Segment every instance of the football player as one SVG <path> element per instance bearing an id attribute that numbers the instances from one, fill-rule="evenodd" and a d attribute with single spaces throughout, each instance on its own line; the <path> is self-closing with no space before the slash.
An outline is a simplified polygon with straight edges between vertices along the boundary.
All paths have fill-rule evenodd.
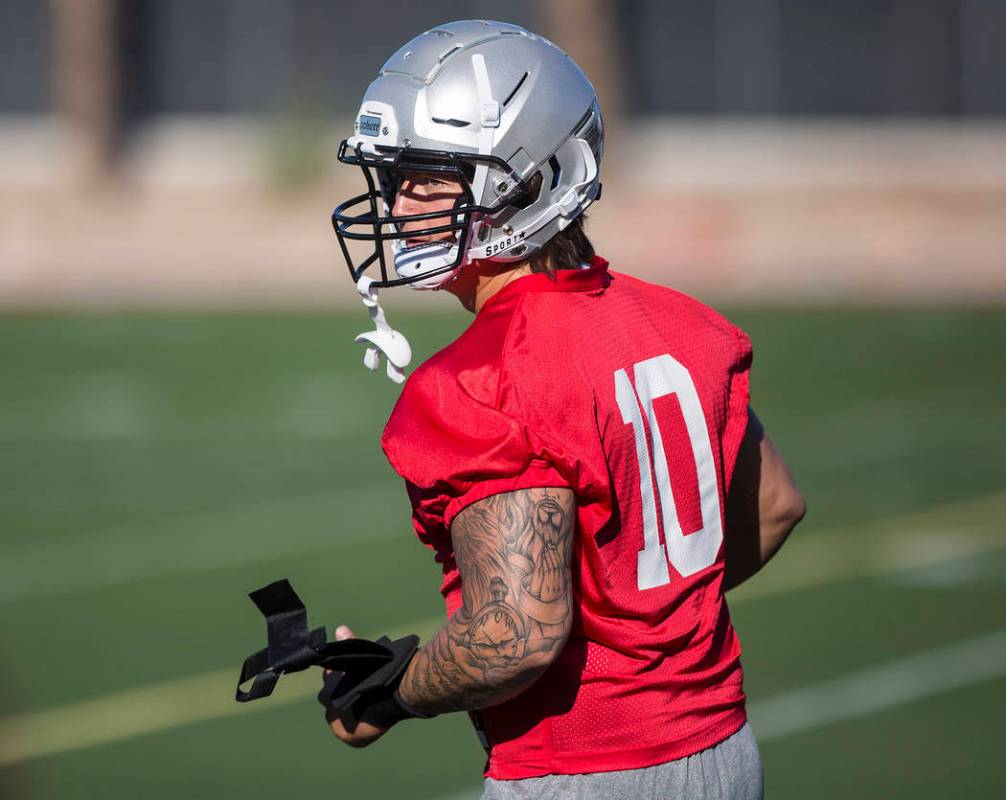
<path id="1" fill-rule="evenodd" d="M 723 594 L 767 563 L 804 514 L 804 502 L 784 463 L 749 408 L 750 339 L 722 316 L 686 295 L 610 270 L 583 232 L 583 213 L 601 194 L 602 120 L 592 86 L 577 65 L 554 44 L 517 26 L 462 20 L 416 36 L 390 58 L 364 96 L 352 136 L 341 144 L 339 160 L 362 168 L 368 190 L 336 208 L 332 218 L 353 278 L 377 326 L 362 337 L 371 369 L 385 356 L 390 377 L 400 380 L 411 353 L 403 336 L 389 326 L 378 304 L 377 289 L 399 285 L 450 292 L 475 316 L 466 332 L 412 373 L 383 433 L 383 450 L 408 487 L 415 531 L 441 562 L 448 620 L 409 663 L 393 696 L 358 719 L 328 718 L 335 735 L 352 746 L 368 746 L 398 720 L 468 710 L 488 752 L 484 797 L 608 797 L 756 798 L 762 795 L 761 761 L 745 713 L 740 650 Z M 356 241 L 372 245 L 362 257 Z M 336 638 L 354 636 L 342 625 Z"/>

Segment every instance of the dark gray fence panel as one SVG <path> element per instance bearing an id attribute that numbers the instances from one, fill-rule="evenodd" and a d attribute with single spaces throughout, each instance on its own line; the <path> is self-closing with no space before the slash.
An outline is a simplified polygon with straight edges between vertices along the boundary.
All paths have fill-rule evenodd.
<path id="1" fill-rule="evenodd" d="M 48 4 L 37 0 L 1 0 L 0 5 L 0 113 L 16 112 L 31 113 L 47 111 L 51 105 L 49 59 Z"/>

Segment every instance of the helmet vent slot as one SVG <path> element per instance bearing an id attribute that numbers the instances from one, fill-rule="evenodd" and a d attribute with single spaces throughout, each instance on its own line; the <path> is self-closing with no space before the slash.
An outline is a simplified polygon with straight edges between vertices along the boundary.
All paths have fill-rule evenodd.
<path id="1" fill-rule="evenodd" d="M 457 43 L 440 55 L 438 59 L 438 63 L 442 63 L 459 50 L 462 49 L 463 45 L 459 43 Z"/>
<path id="2" fill-rule="evenodd" d="M 528 188 L 510 201 L 510 205 L 515 208 L 522 210 L 527 208 L 539 199 L 542 182 L 542 176 L 541 172 L 536 172 L 527 182 Z"/>
<path id="3" fill-rule="evenodd" d="M 430 117 L 434 123 L 442 124 L 458 128 L 465 127 L 471 124 L 470 122 L 454 118 L 446 119 L 435 117 Z"/>
<path id="4" fill-rule="evenodd" d="M 550 191 L 555 190 L 560 181 L 561 173 L 561 167 L 555 153 L 548 159 L 548 163 L 552 171 L 552 176 L 551 180 Z"/>
<path id="5" fill-rule="evenodd" d="M 509 104 L 509 103 L 524 83 L 530 73 L 527 72 L 526 71 L 511 91 L 503 102 L 504 107 Z"/>

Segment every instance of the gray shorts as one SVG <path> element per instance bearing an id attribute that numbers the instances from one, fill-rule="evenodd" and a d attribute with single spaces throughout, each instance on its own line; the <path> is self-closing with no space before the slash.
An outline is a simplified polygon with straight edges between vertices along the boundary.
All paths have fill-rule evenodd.
<path id="1" fill-rule="evenodd" d="M 684 758 L 641 769 L 574 775 L 552 775 L 518 780 L 502 781 L 486 779 L 482 800 L 582 800 L 628 798 L 640 800 L 760 800 L 763 796 L 763 775 L 760 754 L 749 724 L 745 724 L 738 732 L 713 747 Z"/>

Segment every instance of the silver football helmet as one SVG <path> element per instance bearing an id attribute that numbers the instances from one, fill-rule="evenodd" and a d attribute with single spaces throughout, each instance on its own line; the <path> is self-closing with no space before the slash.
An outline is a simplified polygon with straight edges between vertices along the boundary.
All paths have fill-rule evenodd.
<path id="1" fill-rule="evenodd" d="M 473 260 L 511 262 L 525 259 L 547 243 L 600 196 L 599 166 L 603 149 L 603 125 L 594 89 L 578 66 L 558 46 L 514 24 L 471 20 L 448 23 L 417 36 L 392 55 L 365 94 L 351 136 L 340 144 L 338 161 L 362 167 L 368 190 L 337 206 L 331 218 L 347 263 L 361 294 L 373 296 L 377 288 L 406 284 L 425 289 L 441 288 Z M 406 223 L 446 217 L 444 211 L 395 217 L 391 214 L 402 173 L 447 173 L 458 180 L 464 193 L 449 213 L 450 223 L 403 232 Z M 347 243 L 350 239 L 373 242 L 373 251 L 356 264 Z M 454 237 L 408 246 L 405 241 L 450 231 Z M 390 245 L 395 275 L 389 275 L 384 244 Z M 376 262 L 380 275 L 364 275 Z"/>

